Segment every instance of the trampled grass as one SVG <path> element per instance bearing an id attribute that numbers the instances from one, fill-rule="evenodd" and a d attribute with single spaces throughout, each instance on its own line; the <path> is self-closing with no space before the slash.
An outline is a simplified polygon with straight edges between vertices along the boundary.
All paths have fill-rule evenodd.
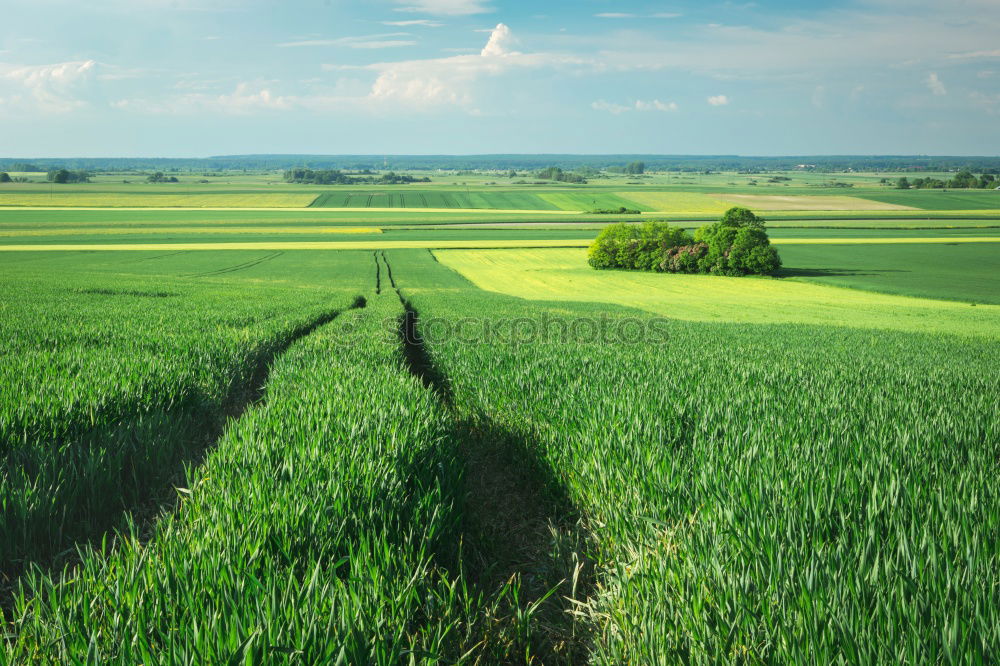
<path id="1" fill-rule="evenodd" d="M 577 610 L 589 620 L 589 663 L 911 663 L 988 661 L 1000 639 L 998 609 L 991 601 L 997 573 L 998 486 L 993 472 L 1000 432 L 995 413 L 998 364 L 982 341 L 913 333 L 855 331 L 834 326 L 744 325 L 672 322 L 658 338 L 647 325 L 638 339 L 579 335 L 579 342 L 524 333 L 532 321 L 556 331 L 605 318 L 612 332 L 621 314 L 614 306 L 553 305 L 453 293 L 418 293 L 413 301 L 427 318 L 493 322 L 483 329 L 496 332 L 517 321 L 521 334 L 487 336 L 488 344 L 462 344 L 446 337 L 427 340 L 438 368 L 449 380 L 457 410 L 518 433 L 544 458 L 554 493 L 567 495 L 585 517 L 596 573 L 592 597 Z"/>
<path id="2" fill-rule="evenodd" d="M 120 524 L 124 510 L 147 511 L 150 503 L 168 491 L 183 462 L 203 448 L 244 392 L 255 390 L 254 378 L 269 357 L 309 325 L 351 305 L 351 284 L 365 283 L 368 257 L 327 257 L 323 290 L 264 279 L 250 280 L 247 271 L 265 269 L 282 253 L 265 253 L 205 255 L 202 262 L 184 262 L 175 276 L 164 271 L 162 255 L 124 257 L 113 265 L 87 270 L 88 258 L 54 256 L 54 264 L 43 259 L 5 264 L 1 284 L 4 334 L 0 349 L 5 361 L 0 370 L 0 491 L 4 508 L 0 524 L 0 573 L 8 576 L 19 571 L 27 561 L 45 561 Z"/>
<path id="3" fill-rule="evenodd" d="M 596 271 L 587 265 L 585 251 L 571 249 L 530 249 L 518 250 L 436 251 L 439 261 L 462 274 L 481 289 L 539 301 L 582 301 L 624 305 L 682 320 L 712 322 L 789 323 L 943 333 L 1000 338 L 1000 306 L 986 305 L 971 307 L 968 303 L 912 298 L 782 279 L 762 278 L 736 278 L 615 271 Z"/>

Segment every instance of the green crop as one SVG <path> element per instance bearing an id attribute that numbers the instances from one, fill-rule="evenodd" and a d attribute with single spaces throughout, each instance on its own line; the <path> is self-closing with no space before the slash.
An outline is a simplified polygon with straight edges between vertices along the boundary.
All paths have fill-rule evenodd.
<path id="1" fill-rule="evenodd" d="M 1000 489 L 995 468 L 1000 449 L 1000 371 L 993 344 L 943 335 L 858 331 L 832 326 L 711 324 L 670 321 L 667 340 L 648 336 L 637 342 L 560 341 L 486 336 L 481 344 L 460 344 L 447 336 L 426 341 L 440 374 L 447 377 L 458 412 L 520 434 L 545 462 L 557 492 L 565 492 L 586 520 L 597 568 L 595 591 L 586 609 L 592 621 L 594 663 L 755 662 L 782 663 L 973 663 L 991 660 L 1000 642 L 1000 609 L 995 603 L 1000 577 Z M 510 320 L 623 318 L 647 316 L 608 306 L 534 303 L 462 289 L 457 280 L 450 291 L 420 289 L 435 266 L 429 263 L 396 276 L 424 317 L 488 322 L 484 330 L 498 331 Z"/>
<path id="2" fill-rule="evenodd" d="M 105 526 L 57 535 L 43 512 L 22 521 L 33 533 L 3 601 L 0 663 L 200 664 L 205 663 L 547 663 L 989 663 L 1000 645 L 1000 482 L 1000 371 L 993 328 L 968 336 L 932 330 L 852 328 L 828 317 L 821 323 L 668 320 L 615 304 L 569 300 L 587 285 L 569 280 L 559 300 L 534 301 L 483 291 L 422 249 L 379 252 L 20 253 L 6 258 L 0 314 L 10 369 L 0 379 L 4 442 L 19 441 L 34 460 L 93 460 L 88 468 L 54 464 L 41 485 L 3 486 L 4 519 L 23 493 L 74 509 L 94 485 L 113 495 Z M 528 295 L 550 293 L 550 270 L 540 255 L 505 278 Z M 113 487 L 122 474 L 145 474 L 177 502 Z M 56 544 L 77 551 L 65 568 L 51 566 Z M 496 252 L 483 252 L 478 262 L 506 268 Z M 21 478 L 9 457 L 3 482 Z M 965 306 L 982 322 L 990 308 Z"/>

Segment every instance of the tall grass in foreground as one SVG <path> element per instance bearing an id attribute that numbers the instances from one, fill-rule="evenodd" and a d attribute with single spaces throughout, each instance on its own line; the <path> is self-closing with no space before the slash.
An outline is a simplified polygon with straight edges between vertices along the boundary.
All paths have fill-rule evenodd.
<path id="1" fill-rule="evenodd" d="M 994 343 L 946 336 L 864 331 L 821 326 L 696 324 L 673 321 L 666 344 L 530 341 L 488 336 L 478 344 L 458 344 L 445 337 L 427 340 L 430 354 L 449 384 L 458 412 L 515 432 L 535 443 L 557 483 L 587 517 L 599 576 L 596 592 L 581 612 L 589 617 L 593 631 L 592 663 L 986 663 L 1000 651 L 1000 367 Z M 491 322 L 492 332 L 520 317 L 531 319 L 641 315 L 603 306 L 534 303 L 467 289 L 453 279 L 447 292 L 420 289 L 443 269 L 428 261 L 396 276 L 423 317 Z"/>
<path id="2" fill-rule="evenodd" d="M 296 663 L 396 664 L 437 662 L 443 651 L 460 655 L 474 643 L 468 636 L 464 585 L 437 568 L 458 551 L 452 493 L 458 481 L 459 462 L 447 452 L 449 425 L 443 406 L 403 367 L 399 347 L 386 343 L 384 325 L 403 311 L 392 292 L 371 299 L 367 308 L 341 317 L 293 345 L 274 365 L 264 401 L 250 409 L 229 428 L 203 466 L 194 471 L 177 513 L 160 521 L 146 546 L 133 535 L 114 554 L 87 550 L 79 567 L 62 584 L 38 572 L 28 577 L 16 602 L 6 658 L 11 663 L 65 663 L 75 660 L 117 664 Z"/>
<path id="3" fill-rule="evenodd" d="M 351 305 L 351 292 L 321 292 L 263 285 L 195 284 L 192 280 L 106 277 L 99 278 L 54 276 L 46 279 L 21 279 L 0 285 L 3 295 L 0 382 L 0 581 L 21 571 L 26 562 L 48 560 L 118 524 L 124 511 L 140 509 L 167 489 L 167 482 L 181 471 L 181 462 L 198 455 L 218 434 L 228 413 L 241 408 L 252 396 L 270 358 L 301 331 Z"/>

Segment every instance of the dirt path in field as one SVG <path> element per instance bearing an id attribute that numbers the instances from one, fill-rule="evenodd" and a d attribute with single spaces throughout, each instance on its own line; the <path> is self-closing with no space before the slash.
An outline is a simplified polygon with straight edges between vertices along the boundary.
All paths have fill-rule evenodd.
<path id="1" fill-rule="evenodd" d="M 342 310 L 333 310 L 323 313 L 287 332 L 278 340 L 263 345 L 260 353 L 251 363 L 250 373 L 238 373 L 249 378 L 234 383 L 216 411 L 210 414 L 178 412 L 174 415 L 177 421 L 187 423 L 192 438 L 179 447 L 171 468 L 149 481 L 145 496 L 123 508 L 117 516 L 91 517 L 94 528 L 88 539 L 64 543 L 65 551 L 49 560 L 36 560 L 31 564 L 54 571 L 70 572 L 77 561 L 78 553 L 76 547 L 86 542 L 99 543 L 108 536 L 114 542 L 113 530 L 124 529 L 127 516 L 135 524 L 141 541 L 151 538 L 156 520 L 179 501 L 177 488 L 185 486 L 186 468 L 199 466 L 223 435 L 229 422 L 240 418 L 245 411 L 264 400 L 269 376 L 275 361 L 295 343 L 336 318 L 344 311 L 366 307 L 365 297 L 358 296 L 352 305 Z M 18 577 L 23 573 L 26 563 L 5 563 L 0 563 L 0 610 L 10 611 Z M 136 447 L 151 447 L 161 445 L 156 439 L 157 432 L 140 431 L 154 440 L 136 439 Z M 82 442 L 91 436 L 98 440 L 109 435 L 105 430 L 80 436 Z M 134 423 L 126 417 L 120 427 L 132 433 Z M 88 486 L 85 478 L 80 481 L 81 487 Z"/>
<path id="2" fill-rule="evenodd" d="M 419 332 L 420 314 L 402 294 L 384 253 L 380 253 L 386 276 L 404 308 L 397 328 L 406 368 L 449 409 L 456 421 L 451 435 L 464 467 L 464 494 L 462 498 L 462 569 L 473 587 L 492 601 L 491 608 L 500 609 L 504 616 L 489 618 L 480 658 L 485 663 L 519 663 L 525 646 L 514 647 L 498 637 L 519 634 L 527 621 L 531 634 L 527 642 L 538 664 L 576 664 L 586 660 L 586 628 L 576 619 L 574 602 L 584 602 L 593 588 L 593 565 L 586 557 L 588 537 L 579 511 L 539 456 L 540 444 L 524 434 L 497 427 L 484 415 L 469 417 L 457 409 L 450 381 L 437 367 Z"/>

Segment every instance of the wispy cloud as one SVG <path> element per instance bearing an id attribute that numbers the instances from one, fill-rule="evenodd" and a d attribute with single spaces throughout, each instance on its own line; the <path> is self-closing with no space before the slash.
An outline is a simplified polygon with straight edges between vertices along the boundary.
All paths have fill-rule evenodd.
<path id="1" fill-rule="evenodd" d="M 729 104 L 730 102 L 729 98 L 725 95 L 718 95 L 714 96 L 707 97 L 708 104 L 712 106 L 724 106 Z"/>
<path id="2" fill-rule="evenodd" d="M 428 19 L 414 19 L 412 20 L 382 21 L 383 26 L 384 25 L 399 27 L 419 26 L 426 27 L 442 27 L 444 23 Z"/>
<path id="3" fill-rule="evenodd" d="M 280 48 L 323 47 L 341 47 L 357 49 L 372 49 L 391 48 L 413 46 L 418 43 L 414 40 L 397 38 L 409 36 L 409 33 L 397 32 L 363 36 L 346 37 L 331 39 L 317 39 L 303 40 L 280 43 L 276 45 Z"/>
<path id="4" fill-rule="evenodd" d="M 492 12 L 492 8 L 485 4 L 485 0 L 396 0 L 404 6 L 396 8 L 396 11 L 407 12 L 418 12 L 432 15 L 455 16 L 469 15 Z"/>
<path id="5" fill-rule="evenodd" d="M 631 111 L 646 112 L 656 111 L 663 112 L 671 112 L 678 111 L 679 107 L 677 103 L 673 102 L 664 102 L 657 99 L 647 101 L 637 100 L 629 105 L 624 105 L 603 100 L 596 101 L 591 104 L 591 108 L 601 111 L 605 111 L 617 115 Z"/>
<path id="6" fill-rule="evenodd" d="M 635 18 L 637 15 L 630 13 L 610 12 L 596 13 L 594 16 L 598 18 L 615 19 L 620 19 Z"/>

